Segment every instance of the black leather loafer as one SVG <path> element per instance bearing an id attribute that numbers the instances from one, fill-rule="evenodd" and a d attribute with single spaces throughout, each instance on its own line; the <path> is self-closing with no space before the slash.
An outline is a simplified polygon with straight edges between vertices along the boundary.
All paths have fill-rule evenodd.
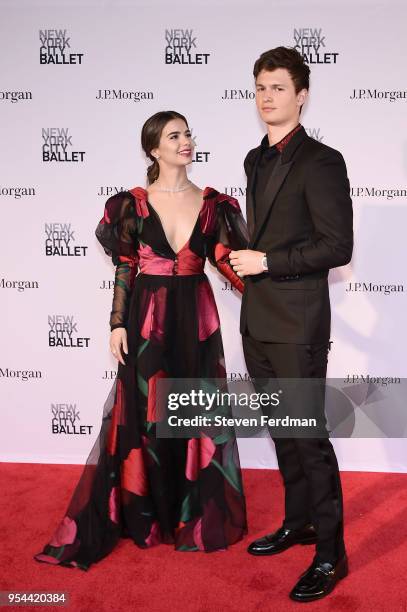
<path id="1" fill-rule="evenodd" d="M 323 598 L 331 592 L 339 581 L 348 575 L 348 564 L 346 555 L 335 564 L 330 563 L 326 563 L 314 560 L 312 564 L 302 575 L 290 594 L 290 598 L 296 601 L 303 602 L 308 602 Z"/>
<path id="2" fill-rule="evenodd" d="M 317 540 L 317 535 L 313 525 L 308 525 L 299 530 L 285 529 L 287 528 L 282 527 L 275 532 L 252 542 L 247 549 L 250 554 L 257 555 L 272 555 L 282 552 L 287 549 L 296 544 L 315 544 Z"/>

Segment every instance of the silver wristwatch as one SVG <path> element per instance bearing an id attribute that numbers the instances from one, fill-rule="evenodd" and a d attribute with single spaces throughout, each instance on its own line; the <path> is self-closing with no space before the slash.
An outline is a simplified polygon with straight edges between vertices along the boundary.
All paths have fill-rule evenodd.
<path id="1" fill-rule="evenodd" d="M 268 264 L 267 257 L 265 254 L 262 259 L 262 266 L 264 271 L 268 271 Z"/>

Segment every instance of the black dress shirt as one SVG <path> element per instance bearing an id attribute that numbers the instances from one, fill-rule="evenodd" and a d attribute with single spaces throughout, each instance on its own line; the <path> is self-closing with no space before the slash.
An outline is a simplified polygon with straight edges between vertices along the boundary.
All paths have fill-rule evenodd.
<path id="1" fill-rule="evenodd" d="M 299 124 L 289 132 L 285 137 L 271 147 L 269 143 L 268 135 L 265 135 L 261 142 L 261 151 L 259 160 L 256 169 L 253 188 L 254 211 L 256 219 L 258 213 L 263 207 L 268 205 L 268 201 L 265 197 L 266 186 L 273 170 L 282 151 L 294 134 L 301 128 L 301 124 Z"/>

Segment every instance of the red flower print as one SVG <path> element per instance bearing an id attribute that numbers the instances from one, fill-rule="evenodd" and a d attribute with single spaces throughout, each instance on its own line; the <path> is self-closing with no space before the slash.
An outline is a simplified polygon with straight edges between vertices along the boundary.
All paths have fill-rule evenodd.
<path id="1" fill-rule="evenodd" d="M 77 526 L 74 520 L 65 515 L 63 520 L 61 521 L 50 542 L 50 545 L 56 547 L 60 547 L 67 544 L 72 544 L 75 539 L 77 531 Z"/>
<path id="2" fill-rule="evenodd" d="M 216 450 L 216 446 L 211 438 L 207 437 L 208 436 L 204 436 L 200 438 L 200 465 L 201 469 L 205 468 L 208 466 L 214 455 Z"/>
<path id="3" fill-rule="evenodd" d="M 141 330 L 141 336 L 145 339 L 149 339 L 152 335 L 155 341 L 160 342 L 164 336 L 164 327 L 166 310 L 167 288 L 165 287 L 161 287 L 149 295 L 144 296 L 148 301 L 143 323 Z M 162 260 L 168 263 L 171 260 L 166 260 Z"/>
<path id="4" fill-rule="evenodd" d="M 117 524 L 119 523 L 120 498 L 120 488 L 117 486 L 112 488 L 109 498 L 109 517 L 111 521 Z"/>
<path id="5" fill-rule="evenodd" d="M 112 409 L 111 421 L 107 439 L 107 450 L 110 455 L 114 455 L 116 451 L 117 439 L 117 427 L 121 422 L 123 408 L 124 402 L 124 395 L 122 381 L 119 379 L 117 379 L 116 394 L 116 398 L 115 403 Z"/>
<path id="6" fill-rule="evenodd" d="M 193 537 L 195 545 L 197 546 L 199 550 L 205 550 L 205 549 L 202 536 L 202 518 L 200 518 L 196 523 L 193 530 Z"/>
<path id="7" fill-rule="evenodd" d="M 208 282 L 203 282 L 198 285 L 197 292 L 198 324 L 199 340 L 204 341 L 218 329 L 220 325 L 219 317 L 212 289 Z"/>
<path id="8" fill-rule="evenodd" d="M 122 488 L 127 490 L 137 495 L 144 496 L 148 495 L 148 483 L 142 450 L 141 448 L 132 448 L 128 456 L 123 462 L 121 472 L 121 478 Z"/>
<path id="9" fill-rule="evenodd" d="M 193 438 L 188 441 L 187 454 L 185 473 L 187 480 L 194 481 L 198 478 L 199 470 L 207 467 L 212 459 L 216 450 L 216 446 L 210 437 L 204 436 L 200 438 Z"/>
<path id="10" fill-rule="evenodd" d="M 199 470 L 199 456 L 198 452 L 199 446 L 199 439 L 193 438 L 188 441 L 187 455 L 186 464 L 186 470 L 185 474 L 187 479 L 191 481 L 195 481 L 197 479 Z"/>
<path id="11" fill-rule="evenodd" d="M 147 418 L 147 422 L 157 422 L 161 421 L 165 411 L 163 403 L 158 403 L 157 396 L 157 389 L 156 391 L 157 380 L 168 377 L 168 374 L 162 370 L 158 370 L 154 375 L 149 378 L 148 383 L 148 395 Z M 163 402 L 165 398 L 161 398 Z"/>
<path id="12" fill-rule="evenodd" d="M 152 524 L 149 536 L 146 538 L 145 542 L 147 546 L 153 546 L 159 544 L 161 541 L 161 533 L 158 521 L 154 521 Z"/>

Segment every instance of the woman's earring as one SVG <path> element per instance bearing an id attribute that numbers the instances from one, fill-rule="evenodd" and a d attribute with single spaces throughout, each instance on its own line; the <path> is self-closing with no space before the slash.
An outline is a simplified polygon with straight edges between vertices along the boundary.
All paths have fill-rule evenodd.
<path id="1" fill-rule="evenodd" d="M 159 155 L 156 155 L 155 158 L 157 161 L 161 158 L 160 157 Z"/>

